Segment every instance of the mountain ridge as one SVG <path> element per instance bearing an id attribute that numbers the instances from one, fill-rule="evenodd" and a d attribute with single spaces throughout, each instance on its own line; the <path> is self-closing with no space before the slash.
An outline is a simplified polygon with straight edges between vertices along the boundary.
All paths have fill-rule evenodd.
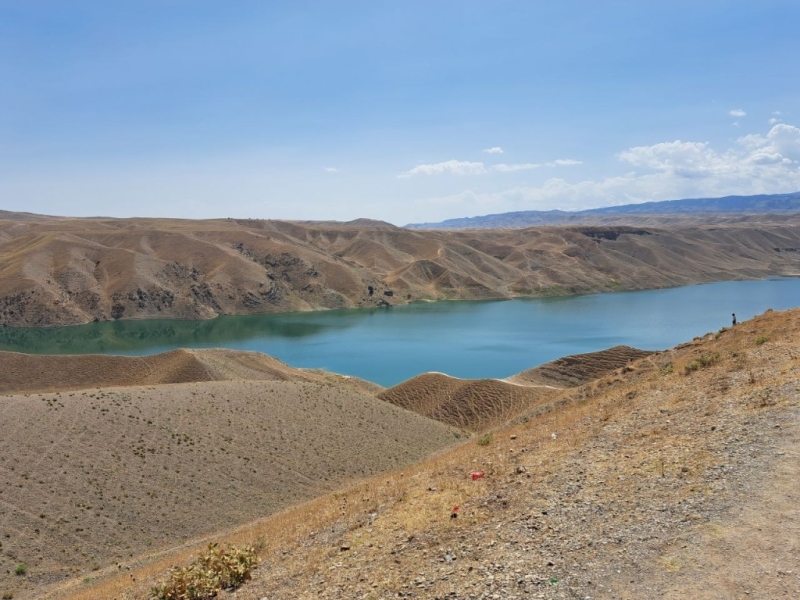
<path id="1" fill-rule="evenodd" d="M 415 223 L 404 225 L 410 229 L 463 229 L 522 228 L 541 225 L 553 225 L 576 224 L 583 220 L 588 223 L 593 222 L 593 216 L 670 215 L 755 214 L 800 213 L 800 192 L 783 194 L 740 196 L 736 195 L 712 198 L 694 198 L 660 201 L 654 201 L 573 211 L 554 210 L 544 211 L 517 211 L 472 217 L 455 218 L 433 223 Z"/>

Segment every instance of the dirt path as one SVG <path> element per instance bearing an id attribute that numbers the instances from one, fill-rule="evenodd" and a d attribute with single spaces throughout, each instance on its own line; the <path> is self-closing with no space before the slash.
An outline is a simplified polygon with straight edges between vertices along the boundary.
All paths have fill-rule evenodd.
<path id="1" fill-rule="evenodd" d="M 678 539 L 663 555 L 663 567 L 676 572 L 658 578 L 660 584 L 645 589 L 636 587 L 621 596 L 634 598 L 651 597 L 678 599 L 692 598 L 696 599 L 739 598 L 761 599 L 800 598 L 800 410 L 794 409 L 787 422 L 774 425 L 781 430 L 771 469 L 746 486 L 739 504 L 726 521 L 712 522 L 682 539 Z"/>

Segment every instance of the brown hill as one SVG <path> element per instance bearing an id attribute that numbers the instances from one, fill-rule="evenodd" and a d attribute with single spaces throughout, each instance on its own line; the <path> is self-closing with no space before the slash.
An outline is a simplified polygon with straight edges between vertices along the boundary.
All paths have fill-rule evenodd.
<path id="1" fill-rule="evenodd" d="M 552 389 L 544 386 L 520 385 L 499 380 L 486 379 L 476 380 L 464 380 L 437 373 L 425 373 L 379 393 L 378 398 L 436 420 L 472 431 L 481 431 L 502 424 L 531 406 L 543 402 L 552 395 Z"/>
<path id="2" fill-rule="evenodd" d="M 537 367 L 528 370 L 508 378 L 508 381 L 520 384 L 547 385 L 564 388 L 580 386 L 647 356 L 655 353 L 620 345 L 602 351 L 589 353 L 566 356 Z"/>
<path id="3" fill-rule="evenodd" d="M 223 537 L 240 544 L 260 540 L 261 563 L 248 585 L 220 597 L 253 600 L 264 598 L 556 598 L 696 598 L 800 598 L 800 520 L 796 486 L 800 473 L 800 400 L 797 383 L 797 358 L 800 354 L 800 310 L 764 315 L 655 356 L 650 369 L 620 369 L 586 385 L 560 392 L 549 404 L 529 413 L 527 422 L 497 433 L 489 445 L 466 444 L 399 474 L 374 478 Z M 193 547 L 189 546 L 121 577 L 109 571 L 96 582 L 78 580 L 52 597 L 142 599 L 152 584 L 163 579 L 169 564 L 186 564 Z M 479 469 L 485 477 L 473 481 L 469 475 Z"/>
<path id="4" fill-rule="evenodd" d="M 293 368 L 272 357 L 256 352 L 233 351 L 224 349 L 194 350 L 179 349 L 157 355 L 137 357 L 102 355 L 33 355 L 0 351 L 0 393 L 22 393 L 72 390 L 103 387 L 138 386 L 210 381 L 253 380 L 331 382 L 375 393 L 383 389 L 375 384 L 352 377 L 341 376 L 323 371 Z"/>
<path id="5" fill-rule="evenodd" d="M 616 346 L 607 350 L 564 357 L 502 380 L 490 379 L 473 380 L 456 378 L 440 373 L 425 373 L 378 393 L 379 398 L 433 419 L 461 428 L 477 432 L 501 425 L 523 412 L 552 399 L 555 391 L 580 386 L 621 368 L 632 369 L 631 363 L 654 353 L 625 346 Z"/>
<path id="6" fill-rule="evenodd" d="M 225 351 L 179 351 L 154 357 L 62 356 L 28 356 L 9 353 L 2 354 L 0 412 L 3 434 L 0 438 L 0 595 L 11 593 L 16 600 L 37 597 L 47 585 L 146 553 L 169 548 L 176 542 L 240 525 L 340 487 L 343 483 L 413 463 L 456 442 L 461 432 L 374 398 L 372 384 L 323 372 L 294 369 L 263 355 Z M 20 564 L 28 566 L 25 576 L 14 574 Z M 59 384 L 63 380 L 63 391 L 43 393 Z"/>
<path id="7" fill-rule="evenodd" d="M 714 225 L 680 216 L 662 223 L 653 217 L 643 217 L 639 226 L 613 224 L 531 228 L 526 230 L 412 231 L 369 220 L 340 223 L 239 220 L 77 219 L 19 215 L 0 215 L 0 326 L 46 326 L 85 323 L 94 319 L 171 318 L 203 319 L 220 314 L 243 314 L 396 304 L 418 300 L 502 298 L 672 286 L 720 280 L 799 274 L 794 256 L 800 245 L 799 217 L 730 217 Z"/>

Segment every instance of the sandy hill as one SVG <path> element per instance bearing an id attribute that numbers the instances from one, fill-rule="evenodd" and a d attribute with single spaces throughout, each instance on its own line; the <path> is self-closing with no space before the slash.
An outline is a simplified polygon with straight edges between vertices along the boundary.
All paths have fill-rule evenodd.
<path id="1" fill-rule="evenodd" d="M 697 217 L 678 217 L 662 222 L 645 215 L 638 224 L 622 225 L 599 222 L 560 227 L 542 227 L 523 230 L 413 231 L 369 220 L 340 223 L 243 220 L 205 220 L 24 218 L 17 214 L 0 216 L 0 326 L 48 326 L 84 323 L 97 319 L 167 318 L 202 319 L 221 314 L 245 314 L 398 304 L 421 300 L 506 298 L 662 287 L 723 280 L 798 274 L 796 254 L 800 245 L 800 219 L 789 216 L 732 216 L 712 224 Z"/>
<path id="2" fill-rule="evenodd" d="M 510 377 L 508 381 L 520 384 L 546 385 L 560 387 L 576 387 L 582 385 L 654 353 L 620 345 L 602 351 L 589 353 L 566 356 Z"/>
<path id="3" fill-rule="evenodd" d="M 445 423 L 472 431 L 481 431 L 505 422 L 525 409 L 545 400 L 553 394 L 548 387 L 520 385 L 492 379 L 464 380 L 437 373 L 425 373 L 381 392 L 378 397 L 383 400 Z"/>
<path id="4" fill-rule="evenodd" d="M 770 313 L 645 359 L 652 368 L 620 368 L 580 387 L 561 390 L 548 404 L 535 407 L 514 427 L 496 431 L 493 442 L 479 446 L 474 440 L 402 472 L 372 479 L 218 538 L 238 543 L 258 542 L 261 561 L 252 581 L 226 599 L 257 600 L 264 598 L 472 598 L 626 598 L 753 598 L 800 598 L 800 509 L 797 482 L 800 477 L 800 395 L 797 378 L 800 349 L 800 309 L 783 313 Z M 152 583 L 163 579 L 169 564 L 185 564 L 197 546 L 188 545 L 128 573 L 98 572 L 96 581 L 79 579 L 53 596 L 81 600 L 92 598 L 145 598 Z M 485 477 L 473 480 L 469 473 L 480 470 Z"/>
<path id="5" fill-rule="evenodd" d="M 180 349 L 156 355 L 136 357 L 105 355 L 33 355 L 0 351 L 0 393 L 23 393 L 73 390 L 103 387 L 138 386 L 209 381 L 252 380 L 331 382 L 374 393 L 380 391 L 381 387 L 354 377 L 341 376 L 323 371 L 293 368 L 272 357 L 260 353 L 220 349 L 198 350 Z"/>
<path id="6" fill-rule="evenodd" d="M 654 353 L 624 346 L 617 346 L 603 351 L 567 356 L 526 371 L 503 380 L 491 379 L 472 380 L 455 378 L 441 373 L 424 373 L 378 393 L 379 398 L 420 414 L 454 426 L 477 432 L 501 425 L 528 409 L 552 399 L 556 390 L 571 387 L 577 387 L 623 367 L 629 368 L 630 363 Z"/>
<path id="7" fill-rule="evenodd" d="M 294 369 L 256 352 L 205 351 L 174 351 L 154 357 L 0 355 L 0 424 L 0 595 L 12 594 L 15 599 L 36 597 L 47 585 L 146 553 L 171 547 L 175 542 L 234 527 L 323 494 L 353 480 L 405 466 L 457 442 L 460 431 L 377 399 L 371 392 L 379 386 L 323 372 Z M 20 563 L 28 566 L 26 576 L 14 575 Z M 47 393 L 61 381 L 63 390 Z"/>

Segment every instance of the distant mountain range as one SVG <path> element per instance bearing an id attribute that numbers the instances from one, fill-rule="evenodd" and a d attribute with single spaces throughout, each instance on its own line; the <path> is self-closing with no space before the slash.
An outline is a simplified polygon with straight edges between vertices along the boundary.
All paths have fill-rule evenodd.
<path id="1" fill-rule="evenodd" d="M 418 223 L 405 225 L 411 229 L 475 229 L 520 228 L 543 225 L 573 224 L 596 216 L 619 215 L 689 215 L 736 214 L 800 213 L 800 191 L 786 194 L 741 196 L 673 200 L 605 207 L 572 212 L 559 210 L 543 211 L 520 211 L 473 217 L 449 219 L 438 223 Z"/>

